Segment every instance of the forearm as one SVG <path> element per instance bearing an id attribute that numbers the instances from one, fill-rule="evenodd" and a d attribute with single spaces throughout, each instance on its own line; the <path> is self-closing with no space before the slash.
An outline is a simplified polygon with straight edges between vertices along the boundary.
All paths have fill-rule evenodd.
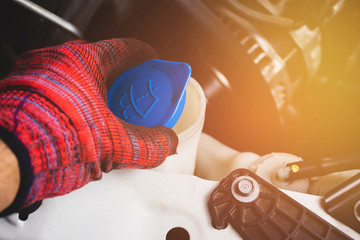
<path id="1" fill-rule="evenodd" d="M 0 212 L 7 208 L 14 200 L 20 185 L 20 172 L 17 159 L 13 152 L 7 146 L 0 138 Z"/>

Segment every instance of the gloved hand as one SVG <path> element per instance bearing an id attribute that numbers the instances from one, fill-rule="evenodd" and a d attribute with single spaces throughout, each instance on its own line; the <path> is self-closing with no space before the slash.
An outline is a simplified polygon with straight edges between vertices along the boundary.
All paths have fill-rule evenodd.
<path id="1" fill-rule="evenodd" d="M 16 155 L 19 162 L 21 177 L 21 185 L 15 200 L 5 213 L 15 211 L 39 200 L 69 193 L 91 181 L 101 179 L 102 173 L 117 168 L 150 168 L 160 165 L 167 156 L 175 153 L 178 141 L 176 134 L 170 129 L 163 127 L 147 128 L 126 123 L 114 116 L 107 106 L 106 93 L 109 86 L 121 72 L 155 56 L 154 51 L 147 45 L 135 39 L 114 39 L 95 43 L 87 43 L 83 41 L 73 41 L 58 46 L 32 51 L 24 54 L 16 61 L 14 70 L 5 78 L 0 81 L 0 137 Z"/>

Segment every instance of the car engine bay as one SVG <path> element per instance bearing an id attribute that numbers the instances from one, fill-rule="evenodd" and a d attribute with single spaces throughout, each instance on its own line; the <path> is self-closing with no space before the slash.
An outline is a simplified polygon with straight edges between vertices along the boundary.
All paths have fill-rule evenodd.
<path id="1" fill-rule="evenodd" d="M 155 48 L 160 59 L 186 63 L 191 66 L 193 78 L 199 83 L 204 93 L 206 108 L 202 133 L 197 136 L 195 141 L 199 142 L 190 170 L 164 168 L 148 172 L 140 170 L 119 170 L 99 181 L 71 194 L 44 202 L 37 211 L 29 210 L 27 221 L 19 220 L 17 215 L 0 221 L 0 239 L 49 239 L 49 231 L 61 238 L 68 238 L 71 224 L 80 224 L 85 231 L 75 232 L 80 238 L 131 239 L 349 239 L 360 237 L 360 107 L 360 1 L 356 0 L 163 0 L 64 0 L 60 1 L 28 0 L 5 0 L 0 2 L 0 78 L 6 76 L 17 56 L 29 50 L 50 46 L 80 38 L 92 42 L 104 39 L 128 37 L 140 39 Z M 252 209 L 260 209 L 262 213 L 256 218 L 258 210 L 249 210 L 246 215 L 240 204 L 228 205 L 223 209 L 216 198 L 225 188 L 230 188 L 233 198 L 248 203 L 251 194 L 262 197 Z M 74 208 L 81 217 L 97 205 L 102 205 L 84 221 L 77 217 L 70 221 Z M 138 229 L 137 236 L 126 233 L 126 228 L 135 228 L 136 220 L 143 226 L 143 235 Z M 93 192 L 99 196 L 86 206 L 80 206 L 81 199 L 91 198 Z M 91 226 L 98 216 L 103 222 L 99 230 L 91 231 Z M 117 201 L 130 208 L 114 208 L 111 217 L 105 217 Z M 280 217 L 292 209 L 301 213 L 299 218 L 295 212 L 290 220 Z M 168 231 L 180 226 L 184 230 L 175 233 L 176 237 L 167 237 Z M 121 221 L 123 235 L 109 230 L 117 227 L 116 220 Z M 273 225 L 284 226 L 290 222 L 297 226 L 275 231 Z M 47 220 L 46 229 L 36 227 L 38 223 Z M 134 181 L 133 190 L 121 183 Z M 111 187 L 116 188 L 117 183 L 121 192 L 111 193 Z M 244 214 L 242 219 L 234 217 L 240 210 Z M 112 232 L 104 237 L 100 236 L 106 229 Z M 179 160 L 193 157 L 179 155 Z M 271 194 L 278 196 L 277 200 L 272 200 Z M 303 174 L 299 169 L 310 168 Z M 231 188 L 226 182 L 233 181 Z M 238 183 L 240 191 L 233 185 Z M 151 219 L 151 215 L 156 215 L 157 219 Z M 151 192 L 152 187 L 157 193 Z"/>

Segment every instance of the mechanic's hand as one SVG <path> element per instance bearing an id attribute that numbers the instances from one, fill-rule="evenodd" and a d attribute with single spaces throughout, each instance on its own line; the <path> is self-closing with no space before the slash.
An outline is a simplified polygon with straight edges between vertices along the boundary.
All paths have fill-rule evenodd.
<path id="1" fill-rule="evenodd" d="M 0 80 L 0 136 L 13 151 L 18 159 L 21 173 L 20 189 L 14 202 L 10 208 L 14 211 L 42 199 L 65 194 L 83 186 L 90 181 L 100 179 L 103 171 L 107 172 L 116 168 L 152 168 L 162 163 L 167 156 L 175 153 L 178 141 L 177 137 L 172 130 L 164 127 L 147 128 L 126 123 L 114 116 L 107 107 L 106 98 L 107 89 L 119 74 L 125 70 L 153 57 L 155 53 L 152 48 L 135 39 L 113 39 L 94 43 L 87 43 L 83 41 L 76 41 L 53 47 L 32 51 L 24 54 L 17 60 L 14 70 L 4 79 Z"/>

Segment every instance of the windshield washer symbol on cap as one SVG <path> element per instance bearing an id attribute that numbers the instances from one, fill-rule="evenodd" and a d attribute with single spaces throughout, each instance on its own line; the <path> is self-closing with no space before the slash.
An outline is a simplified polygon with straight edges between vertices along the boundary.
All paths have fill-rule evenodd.
<path id="1" fill-rule="evenodd" d="M 159 87 L 153 87 L 151 79 L 147 82 L 142 82 L 130 85 L 129 90 L 129 94 L 124 94 L 120 99 L 119 104 L 123 110 L 122 114 L 125 120 L 130 120 L 134 119 L 137 115 L 143 118 L 146 118 L 153 108 L 159 99 L 155 94 Z"/>

